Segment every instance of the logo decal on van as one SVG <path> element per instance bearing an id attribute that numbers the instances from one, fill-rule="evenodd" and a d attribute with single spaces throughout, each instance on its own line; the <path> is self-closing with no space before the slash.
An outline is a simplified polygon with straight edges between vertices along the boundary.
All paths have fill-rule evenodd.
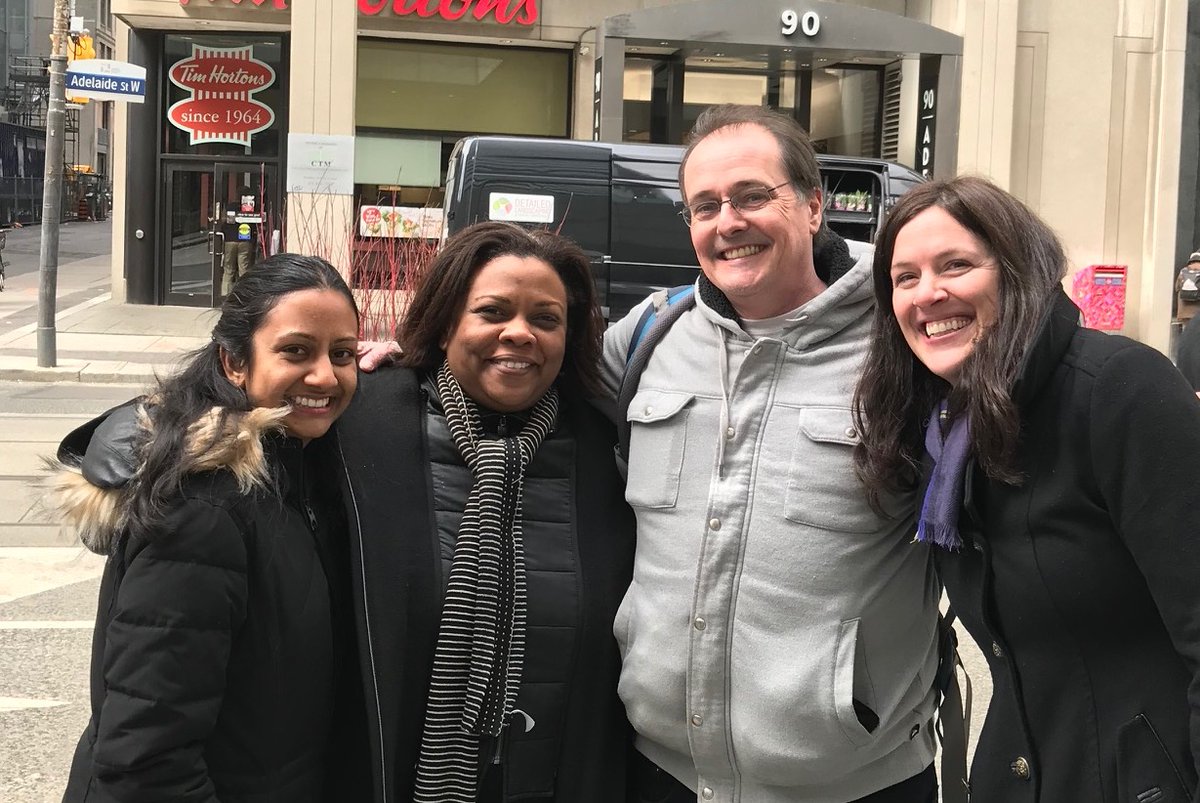
<path id="1" fill-rule="evenodd" d="M 489 193 L 489 220 L 529 223 L 554 223 L 554 195 L 498 193 Z"/>

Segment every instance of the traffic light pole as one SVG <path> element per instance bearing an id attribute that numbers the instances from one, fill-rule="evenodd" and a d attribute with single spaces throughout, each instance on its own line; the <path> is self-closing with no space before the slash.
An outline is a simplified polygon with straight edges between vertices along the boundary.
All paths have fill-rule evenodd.
<path id="1" fill-rule="evenodd" d="M 47 112 L 43 202 L 40 248 L 37 341 L 37 359 L 39 367 L 53 367 L 57 366 L 56 347 L 56 302 L 60 221 L 62 192 L 65 125 L 65 77 L 68 5 L 66 0 L 55 0 L 50 63 L 49 102 Z"/>

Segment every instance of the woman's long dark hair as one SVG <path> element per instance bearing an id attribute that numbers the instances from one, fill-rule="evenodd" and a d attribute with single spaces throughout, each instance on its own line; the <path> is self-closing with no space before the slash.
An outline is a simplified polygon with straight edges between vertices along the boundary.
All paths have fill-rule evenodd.
<path id="1" fill-rule="evenodd" d="M 153 435 L 139 446 L 141 468 L 129 497 L 127 519 L 136 535 L 145 536 L 154 523 L 159 521 L 170 499 L 176 494 L 184 477 L 195 470 L 196 458 L 185 449 L 189 426 L 218 407 L 219 416 L 214 432 L 225 432 L 227 424 L 252 408 L 244 391 L 227 378 L 221 362 L 224 351 L 234 365 L 251 365 L 253 338 L 269 312 L 289 293 L 315 289 L 331 289 L 346 297 L 357 318 L 358 312 L 352 293 L 334 267 L 319 257 L 282 253 L 259 262 L 235 284 L 223 303 L 209 343 L 188 355 L 175 373 L 159 381 L 150 398 Z"/>
<path id="2" fill-rule="evenodd" d="M 483 222 L 463 229 L 449 240 L 424 275 L 424 280 L 416 289 L 398 333 L 398 340 L 404 352 L 400 363 L 408 367 L 428 370 L 438 367 L 446 356 L 440 344 L 462 315 L 473 280 L 485 265 L 502 255 L 535 258 L 549 264 L 564 284 L 567 297 L 567 338 L 561 377 L 591 398 L 600 395 L 599 361 L 602 346 L 603 324 L 586 255 L 569 239 L 545 230 L 526 230 L 509 222 Z"/>
<path id="3" fill-rule="evenodd" d="M 876 302 L 870 346 L 855 395 L 854 414 L 861 438 L 855 453 L 856 468 L 874 504 L 885 491 L 912 489 L 916 482 L 924 449 L 924 426 L 935 404 L 947 398 L 951 416 L 969 415 L 974 456 L 990 478 L 1017 484 L 1022 478 L 1013 461 L 1021 422 L 1010 393 L 1067 268 L 1062 246 L 1052 230 L 1020 201 L 985 179 L 967 176 L 919 185 L 904 195 L 888 217 L 875 243 L 873 278 Z M 905 341 L 892 307 L 891 266 L 897 233 L 919 214 L 934 206 L 943 209 L 988 249 L 997 262 L 1000 280 L 997 320 L 982 332 L 953 386 L 935 375 L 917 359 Z"/>

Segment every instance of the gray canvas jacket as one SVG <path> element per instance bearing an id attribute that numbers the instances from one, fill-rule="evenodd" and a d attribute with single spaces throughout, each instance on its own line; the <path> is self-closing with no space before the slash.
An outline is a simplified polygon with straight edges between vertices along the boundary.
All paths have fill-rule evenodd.
<path id="1" fill-rule="evenodd" d="M 729 314 L 721 315 L 703 292 L 654 349 L 627 415 L 632 426 L 626 498 L 637 514 L 637 543 L 633 580 L 613 624 L 623 661 L 619 690 L 637 734 L 638 749 L 708 800 L 753 803 L 844 803 L 912 777 L 931 764 L 938 590 L 926 547 L 912 544 L 912 497 L 888 500 L 893 519 L 872 512 L 853 471 L 852 394 L 869 334 L 872 306 L 869 245 L 851 244 L 854 267 L 801 309 L 781 338 L 751 338 Z M 614 399 L 642 304 L 605 335 L 605 380 Z"/>

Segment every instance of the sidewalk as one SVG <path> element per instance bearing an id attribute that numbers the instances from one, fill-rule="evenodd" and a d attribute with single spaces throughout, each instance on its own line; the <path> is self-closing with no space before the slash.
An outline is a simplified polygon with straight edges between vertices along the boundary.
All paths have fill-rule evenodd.
<path id="1" fill-rule="evenodd" d="M 110 256 L 104 255 L 76 261 L 59 270 L 56 324 L 56 367 L 44 368 L 37 365 L 37 272 L 10 276 L 0 298 L 0 380 L 105 383 L 148 385 L 156 376 L 168 373 L 183 354 L 206 343 L 216 311 L 201 308 L 143 305 L 118 303 L 111 300 Z"/>

